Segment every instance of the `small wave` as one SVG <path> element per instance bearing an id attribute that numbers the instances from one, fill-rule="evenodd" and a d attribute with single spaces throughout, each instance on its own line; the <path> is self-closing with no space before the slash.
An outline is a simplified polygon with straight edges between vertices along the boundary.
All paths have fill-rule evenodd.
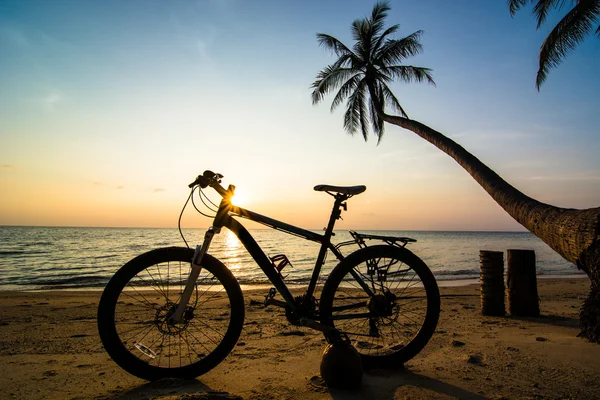
<path id="1" fill-rule="evenodd" d="M 76 276 L 61 278 L 54 278 L 32 279 L 28 282 L 24 282 L 23 284 L 45 286 L 67 287 L 74 286 L 81 287 L 92 286 L 96 286 L 102 283 L 108 282 L 109 278 L 100 276 L 85 276 L 80 275 Z"/>
<path id="2" fill-rule="evenodd" d="M 52 246 L 56 244 L 52 242 L 34 242 L 32 243 L 28 243 L 24 244 L 25 247 L 42 246 Z"/>
<path id="3" fill-rule="evenodd" d="M 106 282 L 95 282 L 97 283 L 83 284 L 85 285 L 75 284 L 69 284 L 51 285 L 47 285 L 35 287 L 36 290 L 54 290 L 77 289 L 94 289 L 103 288 L 106 286 Z"/>
<path id="4" fill-rule="evenodd" d="M 51 264 L 42 268 L 32 268 L 31 271 L 33 276 L 38 275 L 36 279 L 44 279 L 49 276 L 51 277 L 58 276 L 73 276 L 80 271 L 84 274 L 91 271 L 97 272 L 99 270 L 97 268 L 93 268 L 93 269 L 88 266 L 78 265 L 71 265 L 67 267 L 62 266 L 62 263 L 55 263 L 53 267 Z M 43 274 L 41 276 L 38 274 Z"/>
<path id="5" fill-rule="evenodd" d="M 29 252 L 25 251 L 0 251 L 0 255 L 19 255 L 26 254 Z"/>
<path id="6" fill-rule="evenodd" d="M 247 285 L 262 284 L 272 284 L 267 278 L 263 276 L 264 277 L 238 277 L 238 283 Z M 284 280 L 286 284 L 308 284 L 310 281 L 310 277 L 302 278 L 304 277 L 293 277 L 289 276 Z"/>
<path id="7" fill-rule="evenodd" d="M 586 276 L 588 275 L 584 272 L 580 270 L 567 271 L 557 270 L 541 270 L 537 271 L 537 276 L 560 276 L 579 275 Z"/>
<path id="8" fill-rule="evenodd" d="M 119 257 L 122 255 L 118 254 L 108 254 L 106 255 L 100 255 L 92 257 L 95 259 L 105 259 Z"/>
<path id="9" fill-rule="evenodd" d="M 473 276 L 479 276 L 479 270 L 471 269 L 460 269 L 458 270 L 432 270 L 434 276 L 468 276 L 466 275 Z"/>
<path id="10" fill-rule="evenodd" d="M 35 255 L 44 254 L 48 254 L 51 252 L 44 251 L 40 251 L 20 250 L 11 250 L 7 251 L 0 251 L 0 255 L 15 255 L 24 256 Z"/>
<path id="11" fill-rule="evenodd" d="M 473 279 L 477 279 L 480 277 L 473 275 L 453 275 L 455 276 L 449 275 L 445 275 L 443 276 L 436 276 L 436 281 L 440 282 L 443 281 L 464 281 Z"/>

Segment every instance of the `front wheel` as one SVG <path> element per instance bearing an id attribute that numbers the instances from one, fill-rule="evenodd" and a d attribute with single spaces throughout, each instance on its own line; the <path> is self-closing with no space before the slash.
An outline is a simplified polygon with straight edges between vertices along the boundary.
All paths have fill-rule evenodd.
<path id="1" fill-rule="evenodd" d="M 433 275 L 425 263 L 407 249 L 393 246 L 377 245 L 358 250 L 350 255 L 336 266 L 325 283 L 320 304 L 321 322 L 332 326 L 348 337 L 360 354 L 364 365 L 368 367 L 387 367 L 399 365 L 411 359 L 422 350 L 434 333 L 439 318 L 440 306 L 439 290 Z"/>
<path id="2" fill-rule="evenodd" d="M 155 380 L 167 377 L 194 378 L 213 368 L 226 357 L 236 344 L 242 330 L 244 317 L 244 304 L 241 289 L 231 272 L 219 261 L 206 253 L 204 257 L 201 272 L 180 323 L 174 323 L 169 319 L 177 307 L 191 269 L 191 262 L 194 251 L 186 248 L 173 247 L 154 250 L 138 256 L 119 269 L 106 286 L 100 301 L 98 311 L 98 329 L 103 346 L 114 361 L 127 372 L 146 380 Z"/>

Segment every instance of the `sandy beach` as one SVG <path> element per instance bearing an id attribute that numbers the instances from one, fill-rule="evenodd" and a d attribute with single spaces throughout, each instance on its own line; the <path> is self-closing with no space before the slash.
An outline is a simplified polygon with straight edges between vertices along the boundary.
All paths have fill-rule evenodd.
<path id="1" fill-rule="evenodd" d="M 121 370 L 104 352 L 97 333 L 95 314 L 100 292 L 0 292 L 0 392 L 3 398 L 28 399 L 249 399 L 441 399 L 562 398 L 595 399 L 600 397 L 600 346 L 578 338 L 578 309 L 587 293 L 589 282 L 586 278 L 538 279 L 541 314 L 539 318 L 491 317 L 481 316 L 479 286 L 442 287 L 442 309 L 436 333 L 423 351 L 399 370 L 377 370 L 365 371 L 361 390 L 352 392 L 327 388 L 319 374 L 321 355 L 326 343 L 320 333 L 288 324 L 281 308 L 261 305 L 265 290 L 245 292 L 246 316 L 243 333 L 234 351 L 215 369 L 193 381 L 167 380 L 150 383 L 134 377 Z"/>

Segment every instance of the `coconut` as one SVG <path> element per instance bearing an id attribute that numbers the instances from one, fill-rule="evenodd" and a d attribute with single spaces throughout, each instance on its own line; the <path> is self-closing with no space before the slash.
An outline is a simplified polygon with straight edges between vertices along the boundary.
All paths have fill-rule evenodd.
<path id="1" fill-rule="evenodd" d="M 340 342 L 341 343 L 329 344 L 324 350 L 320 367 L 320 372 L 322 377 L 328 386 L 341 389 L 354 389 L 360 386 L 362 379 L 363 371 L 360 354 L 350 343 Z"/>

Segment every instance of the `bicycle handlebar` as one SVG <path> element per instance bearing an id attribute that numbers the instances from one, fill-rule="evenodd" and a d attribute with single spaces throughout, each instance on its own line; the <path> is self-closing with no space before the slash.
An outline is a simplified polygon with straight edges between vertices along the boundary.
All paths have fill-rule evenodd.
<path id="1" fill-rule="evenodd" d="M 221 179 L 224 175 L 207 170 L 203 172 L 203 174 L 198 176 L 194 181 L 188 185 L 191 189 L 198 184 L 202 189 L 210 186 L 216 190 L 222 197 L 232 196 L 236 186 L 230 185 L 227 190 L 220 185 Z"/>

